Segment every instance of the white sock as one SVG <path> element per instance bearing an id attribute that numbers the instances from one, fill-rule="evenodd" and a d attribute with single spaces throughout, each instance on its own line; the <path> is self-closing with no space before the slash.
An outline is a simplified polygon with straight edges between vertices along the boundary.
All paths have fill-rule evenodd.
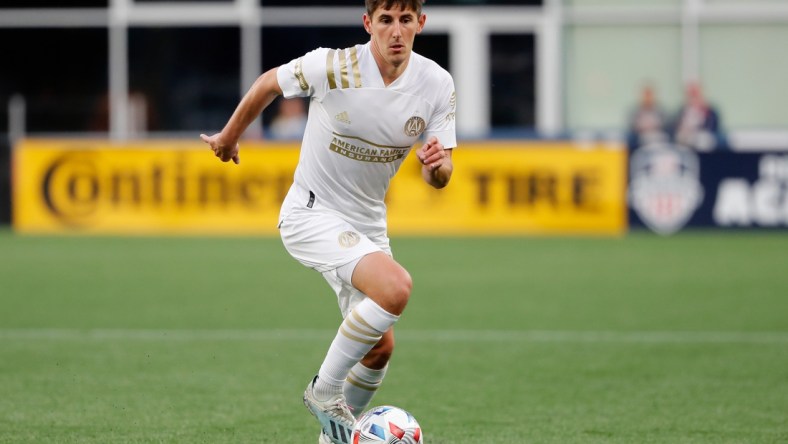
<path id="1" fill-rule="evenodd" d="M 351 370 L 343 386 L 343 392 L 346 399 L 347 403 L 351 408 L 355 416 L 359 416 L 367 407 L 384 379 L 388 365 L 381 369 L 371 369 L 358 362 Z"/>
<path id="2" fill-rule="evenodd" d="M 350 371 L 372 348 L 381 338 L 384 332 L 388 330 L 400 317 L 390 314 L 369 298 L 365 298 L 346 316 L 335 337 L 320 368 L 314 387 L 314 394 L 319 399 L 324 400 L 342 392 L 343 385 L 348 376 Z"/>

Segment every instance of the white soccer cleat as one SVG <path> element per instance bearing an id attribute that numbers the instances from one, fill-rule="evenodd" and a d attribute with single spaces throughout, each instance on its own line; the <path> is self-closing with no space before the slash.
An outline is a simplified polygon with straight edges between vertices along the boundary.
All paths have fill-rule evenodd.
<path id="1" fill-rule="evenodd" d="M 324 402 L 316 399 L 313 393 L 313 386 L 317 379 L 317 375 L 308 385 L 304 392 L 303 399 L 305 405 L 312 414 L 317 418 L 321 425 L 323 432 L 320 437 L 319 444 L 327 443 L 342 444 L 350 444 L 352 439 L 352 434 L 356 421 L 342 394 L 335 395 Z M 329 441 L 323 440 L 324 435 Z"/>
<path id="2" fill-rule="evenodd" d="M 332 442 L 330 438 L 321 430 L 318 441 L 318 444 L 332 444 Z"/>

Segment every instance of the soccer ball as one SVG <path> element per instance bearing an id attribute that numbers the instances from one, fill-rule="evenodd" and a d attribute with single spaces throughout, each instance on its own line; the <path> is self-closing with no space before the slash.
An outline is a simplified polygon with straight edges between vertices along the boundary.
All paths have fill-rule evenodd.
<path id="1" fill-rule="evenodd" d="M 372 443 L 401 444 L 424 444 L 423 437 L 420 425 L 412 415 L 406 411 L 397 407 L 389 406 L 380 406 L 371 409 L 364 413 L 358 420 L 353 433 L 353 444 Z"/>

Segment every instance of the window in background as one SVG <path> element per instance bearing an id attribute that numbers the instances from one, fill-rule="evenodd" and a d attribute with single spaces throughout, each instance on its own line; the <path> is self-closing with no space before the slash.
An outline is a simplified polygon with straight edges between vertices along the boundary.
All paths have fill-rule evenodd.
<path id="1" fill-rule="evenodd" d="M 577 6 L 588 7 L 642 7 L 670 7 L 674 6 L 679 7 L 684 3 L 684 0 L 639 0 L 635 1 L 629 0 L 564 0 L 564 6 L 567 7 Z"/>
<path id="2" fill-rule="evenodd" d="M 436 5 L 448 6 L 495 5 L 539 6 L 543 4 L 543 0 L 429 0 L 425 5 L 425 7 Z M 260 0 L 261 4 L 265 6 L 363 6 L 362 0 Z"/>
<path id="3" fill-rule="evenodd" d="M 417 36 L 414 45 L 414 51 L 434 61 L 448 71 L 450 64 L 449 51 L 449 34 L 429 34 L 421 34 Z"/>
<path id="4" fill-rule="evenodd" d="M 700 30 L 700 46 L 703 50 L 700 57 L 700 69 L 703 92 L 707 100 L 718 108 L 723 126 L 732 129 L 756 128 L 761 129 L 788 129 L 788 89 L 785 85 L 788 74 L 788 59 L 784 56 L 788 39 L 788 27 L 783 24 L 742 24 L 737 25 L 703 25 Z"/>
<path id="5" fill-rule="evenodd" d="M 668 25 L 630 26 L 582 26 L 568 26 L 564 32 L 565 62 L 563 69 L 565 89 L 565 119 L 567 130 L 593 130 L 620 131 L 626 127 L 628 116 L 638 99 L 645 83 L 654 86 L 659 102 L 671 112 L 680 103 L 683 93 L 681 47 L 681 27 Z"/>
<path id="6" fill-rule="evenodd" d="M 785 0 L 759 0 L 755 1 L 751 0 L 704 0 L 709 5 L 742 5 L 760 7 L 767 7 L 771 5 L 781 5 L 785 4 Z"/>
<path id="7" fill-rule="evenodd" d="M 0 71 L 0 132 L 7 132 L 8 120 L 7 110 L 10 98 L 17 94 L 22 95 L 26 103 L 26 128 L 28 132 L 80 132 L 92 130 L 100 117 L 104 99 L 108 86 L 107 70 L 108 56 L 108 35 L 106 29 L 44 28 L 16 29 L 0 29 L 0 51 L 3 67 Z"/>
<path id="8" fill-rule="evenodd" d="M 2 0 L 0 3 L 0 9 L 5 8 L 70 8 L 75 7 L 79 8 L 92 7 L 107 7 L 110 0 Z"/>
<path id="9" fill-rule="evenodd" d="M 358 25 L 349 27 L 297 27 L 293 26 L 281 27 L 263 27 L 262 32 L 262 40 L 263 66 L 265 70 L 281 65 L 301 56 L 307 52 L 319 47 L 334 48 L 345 48 L 369 40 L 369 36 L 365 31 L 359 18 Z M 284 46 L 282 42 L 288 42 Z"/>
<path id="10" fill-rule="evenodd" d="M 147 128 L 153 131 L 208 131 L 221 129 L 235 108 L 240 97 L 240 32 L 238 28 L 161 28 L 131 28 L 129 32 L 129 87 L 132 97 L 143 99 L 147 104 Z"/>
<path id="11" fill-rule="evenodd" d="M 446 5 L 457 6 L 480 5 L 498 6 L 499 5 L 534 6 L 540 6 L 543 4 L 543 0 L 429 0 L 426 5 Z"/>
<path id="12" fill-rule="evenodd" d="M 533 34 L 492 34 L 490 38 L 490 74 L 491 124 L 494 129 L 517 128 L 534 129 L 536 124 L 535 71 L 535 38 Z"/>
<path id="13" fill-rule="evenodd" d="M 233 3 L 237 0 L 133 0 L 131 1 L 138 4 L 151 3 L 193 3 L 191 4 L 198 3 Z"/>

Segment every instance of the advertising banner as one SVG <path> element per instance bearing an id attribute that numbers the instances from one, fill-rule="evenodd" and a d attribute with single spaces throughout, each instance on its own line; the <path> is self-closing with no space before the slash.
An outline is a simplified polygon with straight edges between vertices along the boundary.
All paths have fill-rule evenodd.
<path id="1" fill-rule="evenodd" d="M 280 204 L 290 186 L 299 153 L 297 143 L 243 142 L 240 165 L 220 163 L 203 142 L 151 141 L 118 144 L 106 141 L 26 140 L 15 147 L 13 163 L 13 223 L 16 231 L 26 233 L 180 234 L 225 235 L 275 234 Z M 434 190 L 422 181 L 419 162 L 412 153 L 392 182 L 387 199 L 390 233 L 451 235 L 474 234 L 622 234 L 626 229 L 626 151 L 593 146 L 581 148 L 561 143 L 481 142 L 463 144 L 454 154 L 455 172 L 448 188 Z"/>
<path id="2" fill-rule="evenodd" d="M 626 231 L 625 187 L 626 151 L 596 147 L 581 149 L 569 143 L 525 143 L 487 142 L 461 145 L 453 155 L 455 169 L 451 184 L 443 190 L 434 190 L 424 184 L 420 175 L 421 166 L 417 161 L 407 162 L 392 183 L 390 194 L 389 219 L 392 232 L 415 234 L 423 233 L 468 234 L 620 234 Z"/>
<path id="3" fill-rule="evenodd" d="M 635 150 L 630 157 L 630 175 L 629 190 L 630 222 L 633 227 L 646 226 L 660 234 L 671 234 L 685 227 L 750 228 L 788 228 L 788 153 L 772 152 L 743 152 L 721 151 L 699 153 L 688 149 L 669 145 L 654 145 Z"/>

